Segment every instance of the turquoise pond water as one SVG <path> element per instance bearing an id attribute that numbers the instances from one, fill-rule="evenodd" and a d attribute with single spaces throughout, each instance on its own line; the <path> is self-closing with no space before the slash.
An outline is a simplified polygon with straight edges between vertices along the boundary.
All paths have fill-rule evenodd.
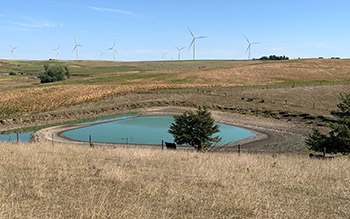
<path id="1" fill-rule="evenodd" d="M 0 142 L 7 142 L 11 141 L 12 142 L 16 142 L 17 140 L 17 134 L 15 133 L 11 133 L 13 134 L 7 134 L 9 135 L 0 134 Z M 30 139 L 30 135 L 34 132 L 27 132 L 23 133 L 19 133 L 19 141 L 22 142 L 28 142 Z"/>
<path id="2" fill-rule="evenodd" d="M 169 142 L 173 142 L 173 137 L 168 131 L 170 124 L 174 122 L 173 117 L 157 116 L 151 117 L 144 117 L 128 118 L 120 120 L 91 126 L 68 131 L 63 133 L 64 136 L 74 140 L 83 141 L 89 141 L 89 135 L 92 135 L 92 142 L 119 143 L 149 144 L 161 144 L 162 140 Z M 222 145 L 238 141 L 250 137 L 255 136 L 255 134 L 249 130 L 236 127 L 220 123 L 215 123 L 219 125 L 220 132 L 218 135 L 223 138 L 217 145 Z"/>

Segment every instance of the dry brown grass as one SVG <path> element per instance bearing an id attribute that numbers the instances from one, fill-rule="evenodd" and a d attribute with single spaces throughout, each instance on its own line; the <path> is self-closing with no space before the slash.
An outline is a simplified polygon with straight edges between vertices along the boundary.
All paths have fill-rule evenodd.
<path id="1" fill-rule="evenodd" d="M 289 61 L 267 62 L 262 63 L 258 62 L 249 65 L 245 64 L 239 64 L 229 67 L 204 71 L 188 72 L 189 75 L 200 77 L 201 79 L 214 80 L 219 84 L 230 85 L 252 85 L 271 84 L 293 81 L 299 82 L 320 81 L 335 81 L 350 80 L 350 74 L 349 76 L 350 69 L 349 60 L 326 60 L 310 59 L 308 60 L 295 60 Z"/>
<path id="2" fill-rule="evenodd" d="M 89 148 L 66 145 L 44 145 L 32 144 L 20 145 L 0 144 L 0 218 L 7 218 L 183 218 L 318 218 L 350 218 L 350 161 L 344 158 L 327 161 L 310 159 L 306 157 L 282 155 L 274 158 L 270 155 L 207 154 L 139 149 L 123 149 Z"/>

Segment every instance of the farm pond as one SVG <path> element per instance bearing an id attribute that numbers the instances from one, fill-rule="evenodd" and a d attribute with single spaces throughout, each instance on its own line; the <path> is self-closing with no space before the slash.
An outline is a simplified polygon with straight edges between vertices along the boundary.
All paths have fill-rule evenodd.
<path id="1" fill-rule="evenodd" d="M 139 144 L 156 145 L 160 145 L 163 139 L 166 142 L 174 142 L 174 139 L 172 135 L 168 133 L 169 127 L 174 121 L 173 116 L 150 116 L 146 117 L 127 117 L 110 121 L 96 121 L 93 123 L 82 125 L 90 125 L 84 127 L 62 132 L 63 137 L 78 141 L 89 141 L 89 136 L 91 136 L 93 142 L 114 143 Z M 219 135 L 222 139 L 217 145 L 223 145 L 239 141 L 251 137 L 255 136 L 255 133 L 249 130 L 221 123 L 218 123 L 220 132 L 213 136 Z"/>
<path id="2" fill-rule="evenodd" d="M 16 133 L 13 133 L 9 134 L 0 134 L 0 142 L 13 142 L 11 143 L 17 142 L 17 135 Z M 21 133 L 18 134 L 19 142 L 28 142 L 30 139 L 33 132 L 32 130 L 31 132 L 27 132 Z"/>

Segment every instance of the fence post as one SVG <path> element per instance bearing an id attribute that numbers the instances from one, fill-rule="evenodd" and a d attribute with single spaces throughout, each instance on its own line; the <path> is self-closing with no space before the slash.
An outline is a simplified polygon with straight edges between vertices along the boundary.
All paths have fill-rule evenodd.
<path id="1" fill-rule="evenodd" d="M 11 143 L 11 135 L 9 135 L 9 143 Z"/>
<path id="2" fill-rule="evenodd" d="M 164 150 L 164 140 L 162 140 L 162 150 Z"/>
<path id="3" fill-rule="evenodd" d="M 19 133 L 16 133 L 17 137 L 17 145 L 19 142 Z"/>
<path id="4" fill-rule="evenodd" d="M 238 148 L 238 153 L 240 156 L 241 150 L 241 145 L 239 143 Z"/>
<path id="5" fill-rule="evenodd" d="M 54 134 L 52 132 L 52 146 L 54 146 Z"/>
<path id="6" fill-rule="evenodd" d="M 326 154 L 326 147 L 324 147 L 323 154 L 323 158 L 325 158 Z"/>
<path id="7" fill-rule="evenodd" d="M 90 134 L 89 137 L 89 143 L 91 147 L 92 142 L 92 138 Z"/>

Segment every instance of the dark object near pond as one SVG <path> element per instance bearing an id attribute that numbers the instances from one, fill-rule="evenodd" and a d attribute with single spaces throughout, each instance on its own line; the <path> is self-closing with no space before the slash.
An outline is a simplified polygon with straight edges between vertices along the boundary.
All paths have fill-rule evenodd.
<path id="1" fill-rule="evenodd" d="M 165 142 L 166 148 L 172 150 L 176 150 L 176 144 L 175 143 Z"/>
<path id="2" fill-rule="evenodd" d="M 322 155 L 312 154 L 314 153 L 309 153 L 309 158 L 318 159 L 332 159 L 335 157 L 326 157 Z"/>

